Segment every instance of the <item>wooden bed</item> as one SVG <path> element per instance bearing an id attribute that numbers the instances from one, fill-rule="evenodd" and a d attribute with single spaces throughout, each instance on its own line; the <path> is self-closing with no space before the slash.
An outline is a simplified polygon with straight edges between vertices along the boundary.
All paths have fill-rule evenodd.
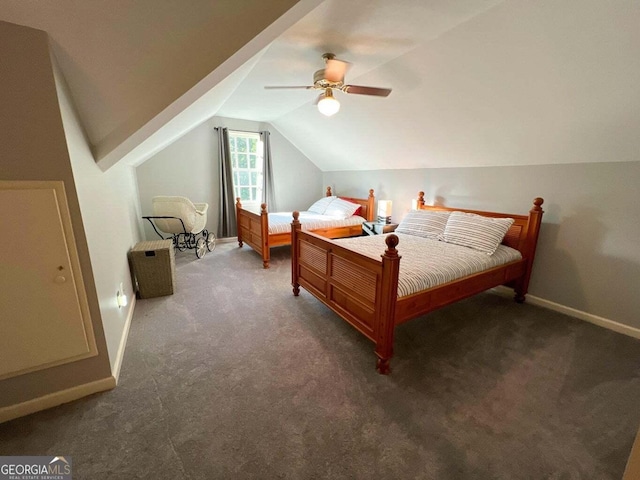
<path id="1" fill-rule="evenodd" d="M 299 296 L 300 287 L 304 288 L 368 338 L 374 342 L 377 359 L 376 368 L 382 374 L 390 373 L 390 360 L 393 354 L 393 343 L 395 326 L 439 308 L 500 285 L 506 285 L 514 289 L 516 302 L 524 302 L 528 287 L 543 211 L 541 207 L 544 199 L 536 198 L 528 215 L 519 215 L 431 206 L 424 205 L 424 194 L 420 191 L 417 208 L 423 209 L 467 212 L 495 218 L 513 218 L 514 222 L 507 232 L 502 243 L 521 252 L 522 259 L 505 264 L 403 297 L 398 297 L 398 277 L 401 256 L 396 248 L 399 241 L 397 234 L 389 234 L 385 240 L 387 248 L 378 260 L 343 247 L 337 243 L 301 229 L 296 211 L 292 225 L 292 283 L 294 296 Z"/>
<path id="2" fill-rule="evenodd" d="M 269 268 L 271 248 L 291 244 L 291 231 L 269 234 L 269 223 L 267 205 L 263 203 L 259 213 L 243 208 L 239 197 L 236 202 L 237 235 L 239 248 L 245 243 L 262 256 L 264 269 Z M 326 238 L 339 238 L 357 236 L 362 234 L 362 224 L 338 227 L 330 227 L 319 229 L 314 229 L 313 232 Z M 339 196 L 343 199 L 361 206 L 360 214 L 366 221 L 373 221 L 375 214 L 374 205 L 375 199 L 373 189 L 369 189 L 369 197 L 365 199 Z M 326 197 L 333 196 L 331 187 L 326 188 Z"/>

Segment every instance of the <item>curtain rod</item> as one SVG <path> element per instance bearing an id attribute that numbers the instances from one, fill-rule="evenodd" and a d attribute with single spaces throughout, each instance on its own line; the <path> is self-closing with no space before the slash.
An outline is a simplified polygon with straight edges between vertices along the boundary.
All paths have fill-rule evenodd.
<path id="1" fill-rule="evenodd" d="M 251 131 L 241 130 L 225 127 L 214 127 L 215 130 L 217 130 L 221 128 L 228 128 L 228 130 L 243 133 L 248 133 L 259 134 L 265 131 L 269 134 L 271 133 L 267 130 L 261 131 Z"/>

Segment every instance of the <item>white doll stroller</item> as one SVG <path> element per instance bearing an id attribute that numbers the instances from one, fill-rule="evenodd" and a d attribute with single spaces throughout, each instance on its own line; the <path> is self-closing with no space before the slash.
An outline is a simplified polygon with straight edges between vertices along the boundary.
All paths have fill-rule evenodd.
<path id="1" fill-rule="evenodd" d="M 146 216 L 142 217 L 150 222 L 155 232 L 163 239 L 172 239 L 174 247 L 180 251 L 187 249 L 195 249 L 197 258 L 202 258 L 206 253 L 214 250 L 216 245 L 214 234 L 207 231 L 206 227 L 208 203 L 192 203 L 187 197 L 171 196 L 157 196 L 152 198 L 153 216 Z M 172 235 L 169 237 L 163 236 L 160 231 Z"/>

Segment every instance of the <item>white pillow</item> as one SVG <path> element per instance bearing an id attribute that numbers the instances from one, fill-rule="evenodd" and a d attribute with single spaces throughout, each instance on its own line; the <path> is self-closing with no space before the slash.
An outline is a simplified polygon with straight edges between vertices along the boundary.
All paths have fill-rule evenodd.
<path id="1" fill-rule="evenodd" d="M 405 234 L 438 240 L 442 239 L 447 221 L 451 213 L 447 211 L 415 210 L 411 210 L 401 221 L 395 232 Z"/>
<path id="2" fill-rule="evenodd" d="M 340 198 L 335 198 L 329 205 L 323 214 L 330 216 L 337 217 L 344 219 L 351 217 L 360 207 L 360 205 L 348 201 Z"/>
<path id="3" fill-rule="evenodd" d="M 310 206 L 307 211 L 319 214 L 324 214 L 329 204 L 333 202 L 337 197 L 335 196 L 328 196 L 320 199 Z"/>
<path id="4" fill-rule="evenodd" d="M 490 255 L 494 253 L 502 241 L 505 235 L 514 221 L 512 218 L 493 218 L 465 212 L 452 212 L 448 219 L 442 239 L 446 242 L 469 247 L 481 251 Z"/>

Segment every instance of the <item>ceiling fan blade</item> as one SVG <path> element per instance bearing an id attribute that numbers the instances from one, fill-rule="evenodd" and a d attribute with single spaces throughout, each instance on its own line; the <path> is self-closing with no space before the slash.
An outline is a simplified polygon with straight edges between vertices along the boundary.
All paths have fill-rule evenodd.
<path id="1" fill-rule="evenodd" d="M 266 86 L 263 88 L 268 89 L 312 89 L 316 87 L 312 86 Z"/>
<path id="2" fill-rule="evenodd" d="M 368 87 L 364 86 L 350 85 L 345 85 L 341 90 L 346 93 L 351 94 L 357 94 L 379 96 L 385 97 L 390 94 L 392 90 L 387 88 Z"/>
<path id="3" fill-rule="evenodd" d="M 326 65 L 324 73 L 324 78 L 331 82 L 340 82 L 344 80 L 345 73 L 349 67 L 350 63 L 340 60 L 333 58 L 326 60 Z"/>

